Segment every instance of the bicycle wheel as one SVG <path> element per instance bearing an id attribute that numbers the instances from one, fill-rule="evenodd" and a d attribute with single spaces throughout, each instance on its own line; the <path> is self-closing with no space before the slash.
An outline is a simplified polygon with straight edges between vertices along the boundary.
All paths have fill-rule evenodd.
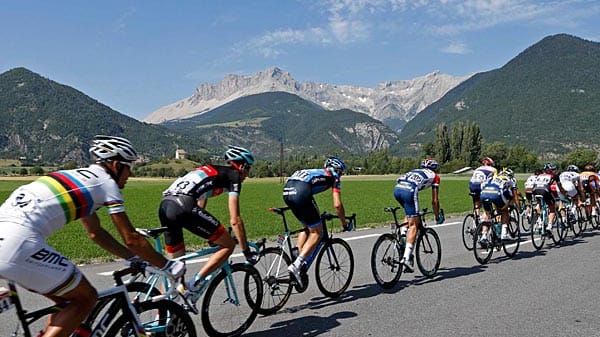
<path id="1" fill-rule="evenodd" d="M 462 228 L 462 239 L 464 247 L 469 251 L 473 249 L 473 232 L 475 231 L 477 223 L 474 214 L 469 214 L 464 217 Z"/>
<path id="2" fill-rule="evenodd" d="M 597 230 L 600 226 L 600 209 L 599 211 L 598 206 L 597 204 L 591 207 L 593 208 L 591 209 L 596 210 L 596 215 L 590 215 L 591 219 L 591 225 L 593 229 Z"/>
<path id="3" fill-rule="evenodd" d="M 162 300 L 158 301 L 148 301 L 136 303 L 135 305 L 138 316 L 148 336 L 159 337 L 170 337 L 174 336 L 183 337 L 197 337 L 196 329 L 193 321 L 188 312 L 175 302 L 168 300 Z M 105 335 L 107 336 L 132 337 L 137 336 L 135 332 L 135 324 L 130 321 L 127 315 L 121 315 L 116 320 L 108 329 Z"/>
<path id="4" fill-rule="evenodd" d="M 589 219 L 588 218 L 586 207 L 585 205 L 582 205 L 578 207 L 578 208 L 581 215 L 580 220 L 581 233 L 585 232 L 585 231 L 587 228 L 588 223 Z"/>
<path id="5" fill-rule="evenodd" d="M 494 230 L 491 227 L 490 223 L 486 223 L 488 228 L 485 234 L 483 232 L 483 228 L 484 224 L 480 223 L 477 227 L 473 238 L 474 246 L 474 254 L 475 258 L 480 264 L 484 264 L 488 262 L 492 256 L 493 250 L 493 245 L 491 241 L 489 231 Z"/>
<path id="6" fill-rule="evenodd" d="M 238 263 L 224 267 L 214 278 L 210 283 L 203 298 L 201 313 L 202 324 L 207 335 L 213 337 L 221 337 L 238 336 L 248 329 L 258 314 L 258 307 L 260 307 L 263 295 L 262 281 L 259 273 L 253 266 L 242 263 Z"/>
<path id="7" fill-rule="evenodd" d="M 126 285 L 127 290 L 130 298 L 133 303 L 137 303 L 146 301 L 150 299 L 155 296 L 161 295 L 161 292 L 155 287 L 154 287 L 148 283 L 142 282 L 133 282 Z"/>
<path id="8" fill-rule="evenodd" d="M 262 315 L 269 315 L 274 313 L 281 309 L 287 302 L 291 294 L 293 289 L 287 268 L 292 263 L 289 256 L 280 247 L 270 247 L 260 251 L 260 259 L 254 266 L 258 271 L 261 276 L 263 283 L 263 297 L 261 305 L 258 309 L 258 313 Z"/>
<path id="9" fill-rule="evenodd" d="M 442 253 L 440 240 L 438 234 L 431 228 L 423 228 L 418 235 L 415 248 L 416 252 L 416 261 L 419 269 L 423 275 L 429 278 L 433 277 L 438 271 L 441 260 L 441 255 Z"/>
<path id="10" fill-rule="evenodd" d="M 562 209 L 558 211 L 556 215 L 557 219 L 557 226 L 556 235 L 557 233 L 561 242 L 565 240 L 568 233 L 569 227 L 569 223 L 568 214 L 566 209 Z"/>
<path id="11" fill-rule="evenodd" d="M 320 291 L 328 297 L 335 298 L 341 295 L 348 287 L 353 276 L 354 268 L 354 260 L 352 251 L 347 242 L 340 238 L 334 238 L 329 240 L 322 248 L 317 255 L 315 275 L 317 285 Z"/>
<path id="12" fill-rule="evenodd" d="M 577 206 L 574 210 L 573 215 L 574 218 L 571 223 L 571 228 L 575 237 L 577 237 L 581 234 L 582 230 L 582 226 L 583 216 L 581 213 L 581 209 Z"/>
<path id="13" fill-rule="evenodd" d="M 518 251 L 520 244 L 520 238 L 521 236 L 519 222 L 511 215 L 507 228 L 507 232 L 511 239 L 506 240 L 502 240 L 502 244 L 503 250 L 508 257 L 514 257 Z"/>
<path id="14" fill-rule="evenodd" d="M 371 255 L 371 270 L 377 284 L 383 288 L 386 289 L 392 288 L 398 281 L 402 273 L 403 268 L 400 262 L 403 252 L 394 234 L 387 233 L 380 236 L 376 241 L 373 247 Z"/>
<path id="15" fill-rule="evenodd" d="M 543 246 L 545 239 L 545 232 L 544 225 L 539 213 L 534 209 L 532 212 L 532 222 L 531 235 L 532 243 L 536 250 L 540 250 Z"/>
<path id="16" fill-rule="evenodd" d="M 530 230 L 532 222 L 531 209 L 531 205 L 528 204 L 523 207 L 522 215 L 521 213 L 520 218 L 520 223 L 522 228 L 524 232 L 528 232 Z"/>

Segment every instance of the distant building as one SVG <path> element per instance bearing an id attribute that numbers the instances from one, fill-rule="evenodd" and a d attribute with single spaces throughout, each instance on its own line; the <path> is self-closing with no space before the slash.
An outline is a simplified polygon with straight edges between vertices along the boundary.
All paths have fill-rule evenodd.
<path id="1" fill-rule="evenodd" d="M 175 153 L 175 159 L 185 159 L 187 154 L 187 152 L 185 150 L 181 149 L 177 149 Z"/>

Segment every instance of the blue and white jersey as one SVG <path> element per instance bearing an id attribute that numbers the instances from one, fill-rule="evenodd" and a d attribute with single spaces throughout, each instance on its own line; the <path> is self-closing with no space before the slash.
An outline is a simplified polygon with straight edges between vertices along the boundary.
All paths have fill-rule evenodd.
<path id="1" fill-rule="evenodd" d="M 324 168 L 322 169 L 305 169 L 294 172 L 286 181 L 301 181 L 310 184 L 312 193 L 313 195 L 324 191 L 332 187 L 332 192 L 340 192 L 341 188 L 341 178 L 333 168 Z"/>

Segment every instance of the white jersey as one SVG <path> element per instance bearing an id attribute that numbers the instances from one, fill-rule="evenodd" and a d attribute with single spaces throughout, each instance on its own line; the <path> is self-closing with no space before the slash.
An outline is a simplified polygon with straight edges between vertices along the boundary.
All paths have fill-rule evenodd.
<path id="1" fill-rule="evenodd" d="M 0 207 L 0 222 L 7 221 L 20 224 L 39 232 L 45 237 L 58 230 L 71 221 L 90 215 L 103 206 L 107 207 L 109 214 L 119 213 L 124 211 L 122 194 L 118 186 L 111 176 L 100 165 L 91 165 L 86 168 L 58 171 L 50 173 L 16 189 Z"/>
<path id="2" fill-rule="evenodd" d="M 575 172 L 568 171 L 560 173 L 559 178 L 561 184 L 568 182 L 575 184 L 579 183 L 580 177 L 579 173 Z"/>
<path id="3" fill-rule="evenodd" d="M 533 190 L 537 176 L 538 175 L 534 175 L 536 174 L 529 176 L 526 181 L 525 180 L 524 186 L 526 190 Z"/>
<path id="4" fill-rule="evenodd" d="M 482 184 L 495 175 L 497 172 L 496 168 L 495 168 L 491 166 L 487 166 L 483 165 L 485 166 L 481 166 L 474 170 L 473 174 L 470 180 L 471 183 L 475 183 Z"/>

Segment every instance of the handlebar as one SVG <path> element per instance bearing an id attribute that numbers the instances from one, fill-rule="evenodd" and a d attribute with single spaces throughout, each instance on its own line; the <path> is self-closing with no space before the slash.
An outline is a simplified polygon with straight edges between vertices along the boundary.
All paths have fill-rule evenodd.
<path id="1" fill-rule="evenodd" d="M 145 275 L 146 272 L 159 275 L 159 276 L 166 277 L 173 286 L 169 287 L 166 293 L 152 297 L 151 300 L 156 301 L 174 297 L 176 290 L 176 285 L 179 281 L 172 276 L 169 272 L 157 267 L 151 265 L 144 261 L 133 261 L 135 262 L 126 261 L 127 267 L 113 272 L 113 277 L 117 285 L 123 285 L 122 277 L 128 275 L 133 275 L 140 274 Z"/>

